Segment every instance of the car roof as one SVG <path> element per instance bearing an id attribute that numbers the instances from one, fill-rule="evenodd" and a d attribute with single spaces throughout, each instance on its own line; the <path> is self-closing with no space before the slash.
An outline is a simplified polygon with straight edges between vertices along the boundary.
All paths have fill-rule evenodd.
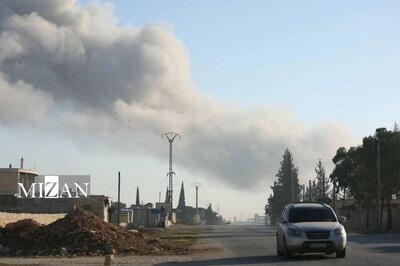
<path id="1" fill-rule="evenodd" d="M 301 207 L 302 208 L 329 208 L 329 205 L 328 205 L 324 203 L 293 203 L 286 205 L 291 208 L 297 208 Z"/>

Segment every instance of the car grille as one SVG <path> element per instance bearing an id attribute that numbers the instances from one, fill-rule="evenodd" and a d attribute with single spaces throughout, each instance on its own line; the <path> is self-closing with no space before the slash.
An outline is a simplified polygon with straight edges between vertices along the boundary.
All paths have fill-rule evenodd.
<path id="1" fill-rule="evenodd" d="M 330 231 L 312 231 L 310 232 L 306 232 L 306 235 L 308 239 L 329 239 L 330 235 Z"/>

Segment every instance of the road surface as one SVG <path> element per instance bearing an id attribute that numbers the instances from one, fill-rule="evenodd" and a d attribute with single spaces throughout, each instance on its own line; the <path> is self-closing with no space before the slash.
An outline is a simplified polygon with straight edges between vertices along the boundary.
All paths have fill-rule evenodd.
<path id="1" fill-rule="evenodd" d="M 275 233 L 273 229 L 260 226 L 241 226 L 227 225 L 225 226 L 206 226 L 200 227 L 196 245 L 192 254 L 184 256 L 117 256 L 111 265 L 124 265 L 147 266 L 151 265 L 166 266 L 182 266 L 241 265 L 257 266 L 262 265 L 277 265 L 281 266 L 290 265 L 296 266 L 321 265 L 325 266 L 334 265 L 400 265 L 400 235 L 358 235 L 352 234 L 348 236 L 347 258 L 338 259 L 333 255 L 303 255 L 288 260 L 276 256 Z M 9 265 L 104 265 L 104 257 L 49 258 L 0 258 L 0 266 Z"/>
<path id="2" fill-rule="evenodd" d="M 325 266 L 332 265 L 400 265 L 400 235 L 361 235 L 351 234 L 348 236 L 347 257 L 343 259 L 337 259 L 335 255 L 302 255 L 289 260 L 276 256 L 275 235 L 275 231 L 271 228 L 266 228 L 262 226 L 240 226 L 228 225 L 226 226 L 214 226 L 212 231 L 200 230 L 199 239 L 204 243 L 209 243 L 215 246 L 223 248 L 219 252 L 206 254 L 196 258 L 191 261 L 171 263 L 161 263 L 156 265 L 200 265 L 204 266 L 211 265 L 283 265 L 321 265 Z"/>

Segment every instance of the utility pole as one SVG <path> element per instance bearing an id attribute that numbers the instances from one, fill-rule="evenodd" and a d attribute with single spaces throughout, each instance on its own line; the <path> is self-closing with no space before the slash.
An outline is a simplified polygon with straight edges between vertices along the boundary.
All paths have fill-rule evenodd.
<path id="1" fill-rule="evenodd" d="M 198 188 L 202 186 L 203 185 L 199 182 L 198 182 L 191 184 L 195 187 L 196 191 L 196 213 L 198 216 Z"/>
<path id="2" fill-rule="evenodd" d="M 119 226 L 120 224 L 120 172 L 118 172 L 118 200 L 117 209 L 118 207 L 117 214 L 117 222 Z"/>
<path id="3" fill-rule="evenodd" d="M 309 201 L 312 202 L 312 184 L 310 179 L 309 182 Z"/>
<path id="4" fill-rule="evenodd" d="M 383 132 L 387 129 L 385 128 L 377 128 L 376 131 L 377 149 L 377 168 L 378 186 L 378 228 L 381 229 L 381 168 L 380 148 L 380 144 L 379 133 Z"/>
<path id="5" fill-rule="evenodd" d="M 292 203 L 294 203 L 294 185 L 293 178 L 294 180 L 293 174 L 293 170 L 291 167 L 291 189 Z"/>
<path id="6" fill-rule="evenodd" d="M 317 199 L 318 194 L 317 196 L 317 194 L 316 183 L 314 179 L 312 183 L 313 191 L 314 201 L 318 200 Z"/>
<path id="7" fill-rule="evenodd" d="M 169 171 L 167 175 L 169 179 L 168 190 L 168 203 L 170 203 L 171 207 L 171 211 L 170 216 L 172 219 L 173 201 L 173 176 L 175 173 L 172 169 L 172 146 L 173 142 L 176 138 L 177 136 L 180 140 L 180 135 L 176 133 L 172 132 L 168 132 L 161 135 L 161 139 L 164 136 L 168 139 L 169 143 Z"/>
<path id="8" fill-rule="evenodd" d="M 325 176 L 326 175 L 322 176 L 322 184 L 323 192 L 322 190 L 323 194 L 323 199 L 325 200 L 326 193 L 325 188 Z"/>

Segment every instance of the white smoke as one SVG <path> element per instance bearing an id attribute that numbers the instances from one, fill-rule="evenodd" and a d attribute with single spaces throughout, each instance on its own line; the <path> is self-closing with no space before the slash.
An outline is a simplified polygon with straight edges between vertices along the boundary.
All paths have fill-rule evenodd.
<path id="1" fill-rule="evenodd" d="M 287 146 L 293 152 L 301 171 L 307 174 L 311 173 L 315 162 L 320 158 L 329 161 L 337 147 L 350 143 L 350 136 L 340 125 L 329 123 L 311 128 L 306 127 L 288 111 L 264 108 L 245 110 L 224 104 L 209 96 L 202 95 L 195 89 L 191 78 L 190 63 L 182 43 L 167 29 L 160 25 L 152 24 L 138 29 L 118 24 L 111 6 L 99 4 L 84 6 L 78 4 L 73 0 L 57 0 L 53 1 L 37 0 L 26 1 L 12 0 L 0 0 L 1 9 L 0 14 L 0 123 L 10 126 L 14 123 L 34 121 L 33 126 L 55 125 L 68 134 L 91 135 L 100 143 L 112 141 L 129 153 L 138 149 L 158 157 L 166 149 L 151 141 L 163 132 L 173 130 L 182 134 L 181 146 L 196 171 L 210 178 L 216 178 L 234 187 L 247 188 L 255 187 L 264 179 L 273 180 L 283 152 Z"/>

